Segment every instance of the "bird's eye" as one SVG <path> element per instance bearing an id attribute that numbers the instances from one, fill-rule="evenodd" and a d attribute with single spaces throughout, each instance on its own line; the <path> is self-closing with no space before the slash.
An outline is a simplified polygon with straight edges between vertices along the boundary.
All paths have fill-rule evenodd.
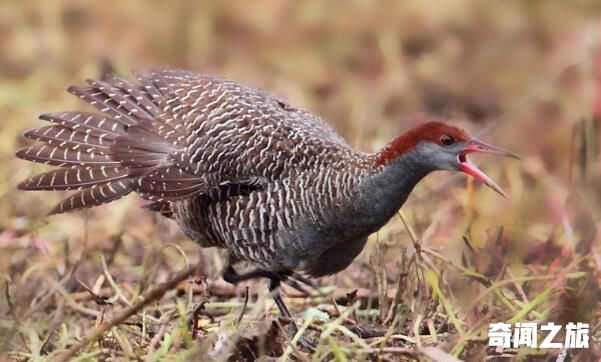
<path id="1" fill-rule="evenodd" d="M 450 146 L 454 144 L 455 143 L 455 139 L 452 136 L 448 135 L 444 134 L 446 135 L 441 136 L 440 141 L 441 145 L 446 146 Z"/>

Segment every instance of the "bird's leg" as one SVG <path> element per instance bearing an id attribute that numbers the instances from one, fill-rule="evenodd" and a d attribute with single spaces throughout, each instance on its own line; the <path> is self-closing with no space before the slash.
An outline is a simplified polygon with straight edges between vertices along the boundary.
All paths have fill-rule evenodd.
<path id="1" fill-rule="evenodd" d="M 295 289 L 308 296 L 312 295 L 302 284 L 306 285 L 320 293 L 321 293 L 315 284 L 306 278 L 299 274 L 291 271 L 276 272 L 272 271 L 267 271 L 259 268 L 251 270 L 241 274 L 236 271 L 230 263 L 224 270 L 222 275 L 224 280 L 232 284 L 256 278 L 264 278 L 276 280 L 279 282 L 283 282 Z"/>
<path id="2" fill-rule="evenodd" d="M 265 277 L 268 278 L 268 288 L 270 293 L 273 293 L 274 300 L 282 316 L 293 321 L 292 316 L 280 295 L 279 291 L 275 290 L 280 286 L 281 279 L 277 278 L 273 273 L 265 271 L 261 269 L 254 269 L 248 272 L 239 275 L 230 264 L 224 270 L 223 275 L 223 279 L 229 283 L 233 284 L 250 279 L 261 277 Z M 294 330 L 294 335 L 298 329 L 297 329 L 293 322 Z"/>
<path id="3" fill-rule="evenodd" d="M 289 310 L 285 304 L 280 294 L 278 289 L 280 285 L 280 281 L 275 279 L 269 279 L 268 284 L 268 288 L 270 293 L 272 293 L 275 302 L 280 312 L 280 314 L 288 319 L 292 322 L 291 325 L 295 331 L 291 331 L 292 336 L 296 334 L 298 330 L 295 324 L 292 316 Z"/>
<path id="4" fill-rule="evenodd" d="M 311 294 L 303 285 L 307 286 L 316 291 L 319 295 L 323 295 L 322 294 L 318 287 L 310 280 L 306 278 L 300 274 L 290 270 L 285 271 L 276 273 L 278 279 L 293 288 L 308 296 L 311 296 Z"/>
<path id="5" fill-rule="evenodd" d="M 294 337 L 298 331 L 298 327 L 293 319 L 292 315 L 284 302 L 278 290 L 281 282 L 286 280 L 282 274 L 260 269 L 254 269 L 244 273 L 240 274 L 234 269 L 232 265 L 228 265 L 223 272 L 223 279 L 227 282 L 234 284 L 247 280 L 257 278 L 268 278 L 268 286 L 269 292 L 273 294 L 273 298 L 282 316 L 289 320 L 289 330 L 290 338 Z M 298 341 L 300 345 L 308 349 L 313 350 L 315 349 L 315 345 L 303 336 L 301 336 Z"/>
<path id="6" fill-rule="evenodd" d="M 283 300 L 280 294 L 278 289 L 282 280 L 278 279 L 270 278 L 268 282 L 268 287 L 269 291 L 273 296 L 273 298 L 279 310 L 281 315 L 285 317 L 289 320 L 289 333 L 291 339 L 297 334 L 299 330 L 289 310 Z M 299 336 L 298 343 L 305 348 L 313 351 L 316 347 L 315 344 L 303 336 Z"/>
<path id="7" fill-rule="evenodd" d="M 264 278 L 271 278 L 273 273 L 260 269 L 254 269 L 244 273 L 240 274 L 236 272 L 232 265 L 228 265 L 224 270 L 222 276 L 225 281 L 229 283 L 234 284 L 251 279 L 259 278 L 263 277 Z"/>

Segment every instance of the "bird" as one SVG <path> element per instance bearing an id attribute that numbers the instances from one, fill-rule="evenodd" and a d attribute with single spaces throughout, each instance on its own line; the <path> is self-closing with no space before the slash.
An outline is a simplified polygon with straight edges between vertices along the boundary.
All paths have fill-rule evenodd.
<path id="1" fill-rule="evenodd" d="M 21 190 L 75 190 L 50 211 L 50 216 L 106 204 L 133 192 L 149 202 L 144 207 L 175 220 L 185 235 L 203 247 L 218 247 L 226 252 L 227 264 L 223 271 L 224 280 L 233 283 L 255 278 L 265 278 L 280 313 L 291 320 L 292 316 L 278 292 L 282 282 L 302 290 L 314 286 L 312 279 L 337 273 L 347 268 L 363 249 L 369 236 L 383 227 L 402 206 L 418 182 L 433 171 L 444 170 L 466 173 L 504 196 L 502 189 L 466 157 L 473 152 L 517 158 L 514 153 L 478 140 L 459 128 L 433 117 L 401 134 L 376 152 L 364 152 L 355 149 L 320 118 L 274 94 L 227 79 L 174 68 L 162 68 L 144 72 L 134 72 L 132 80 L 111 73 L 101 80 L 87 80 L 87 85 L 69 87 L 68 91 L 96 109 L 92 112 L 72 111 L 40 114 L 39 118 L 51 124 L 25 132 L 23 136 L 36 142 L 16 152 L 16 156 L 24 160 L 56 166 L 53 170 L 33 176 L 18 185 Z M 234 267 L 241 260 L 253 266 L 245 272 L 237 272 Z M 293 321 L 292 332 L 298 331 Z"/>

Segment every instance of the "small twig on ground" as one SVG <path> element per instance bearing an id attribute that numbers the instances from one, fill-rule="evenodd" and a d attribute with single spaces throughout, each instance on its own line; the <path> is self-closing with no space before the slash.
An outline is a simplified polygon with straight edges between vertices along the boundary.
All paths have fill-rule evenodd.
<path id="1" fill-rule="evenodd" d="M 90 288 L 83 282 L 78 278 L 74 277 L 75 279 L 89 294 L 94 302 L 99 305 L 103 305 L 112 304 L 112 303 L 109 299 L 109 298 L 98 295 Z"/>
<path id="2" fill-rule="evenodd" d="M 436 258 L 443 261 L 449 265 L 452 266 L 462 272 L 465 276 L 473 279 L 477 281 L 487 288 L 493 285 L 489 278 L 488 278 L 482 274 L 464 267 L 457 263 L 450 260 L 439 253 L 429 248 L 426 248 L 422 250 L 427 254 Z"/>
<path id="3" fill-rule="evenodd" d="M 398 347 L 383 347 L 381 348 L 369 348 L 357 349 L 356 352 L 362 354 L 375 354 L 379 355 L 384 353 L 389 354 L 414 356 L 418 355 L 414 348 Z"/>
<path id="4" fill-rule="evenodd" d="M 118 299 L 121 299 L 127 306 L 131 306 L 132 304 L 125 296 L 122 290 L 121 289 L 114 280 L 108 269 L 108 266 L 105 259 L 103 255 L 101 255 L 101 261 L 104 274 L 107 280 L 118 296 L 119 296 Z"/>
<path id="5" fill-rule="evenodd" d="M 44 308 L 50 301 L 56 290 L 49 288 L 48 290 L 41 294 L 42 296 L 38 298 L 36 296 L 37 302 L 31 306 L 21 317 L 25 320 L 29 319 L 34 313 Z M 58 283 L 60 285 L 64 285 L 71 277 L 76 269 L 78 264 L 76 264 L 66 273 L 64 275 Z"/>
<path id="6" fill-rule="evenodd" d="M 162 324 L 159 329 L 158 333 L 154 335 L 149 344 L 148 349 L 148 353 L 146 354 L 150 355 L 155 351 L 157 346 L 162 339 L 165 333 L 167 328 L 167 324 Z"/>
<path id="7" fill-rule="evenodd" d="M 84 306 L 74 301 L 61 283 L 55 280 L 48 276 L 46 276 L 45 279 L 48 284 L 52 286 L 53 290 L 52 289 L 52 294 L 57 292 L 62 295 L 63 299 L 64 299 L 66 304 L 72 309 L 80 313 L 96 318 L 101 314 L 96 310 L 84 307 Z"/>
<path id="8" fill-rule="evenodd" d="M 421 246 L 420 241 L 417 236 L 415 232 L 411 226 L 406 220 L 405 216 L 402 210 L 402 209 L 398 211 L 398 215 L 401 220 L 411 239 L 414 246 L 415 250 L 419 257 L 421 257 Z"/>
<path id="9" fill-rule="evenodd" d="M 20 320 L 16 311 L 10 292 L 10 287 L 11 281 L 9 277 L 5 277 L 5 298 L 7 302 L 8 308 L 9 306 L 9 311 L 14 320 L 15 324 L 20 324 Z"/>
<path id="10" fill-rule="evenodd" d="M 525 292 L 522 287 L 519 283 L 514 281 L 513 284 L 514 287 L 522 299 L 522 301 L 526 304 L 530 302 Z M 506 271 L 510 279 L 515 279 L 515 275 L 512 273 L 510 268 L 507 268 Z"/>
<path id="11" fill-rule="evenodd" d="M 347 296 L 347 306 L 351 306 L 355 304 L 357 298 L 357 294 L 358 290 L 356 289 L 346 294 Z M 355 309 L 351 314 L 352 318 L 356 321 L 358 320 L 358 317 Z M 341 313 L 337 305 L 335 305 L 335 307 L 338 313 L 339 316 Z"/>
<path id="12" fill-rule="evenodd" d="M 370 263 L 373 267 L 377 289 L 379 316 L 380 321 L 384 320 L 388 312 L 388 304 L 387 291 L 388 289 L 386 272 L 384 266 L 384 252 L 383 252 L 379 237 L 379 233 L 377 233 L 375 248 L 370 258 Z"/>
<path id="13" fill-rule="evenodd" d="M 167 244 L 163 246 L 160 250 L 161 252 L 163 251 L 169 247 L 174 248 L 182 257 L 184 261 L 186 268 L 190 268 L 190 264 L 187 255 L 182 248 L 178 245 L 174 243 L 167 243 Z"/>
<path id="14" fill-rule="evenodd" d="M 183 269 L 170 280 L 153 288 L 143 296 L 141 300 L 130 307 L 117 314 L 110 322 L 102 324 L 96 328 L 79 342 L 72 347 L 66 352 L 58 356 L 54 362 L 64 362 L 68 361 L 75 356 L 78 352 L 97 339 L 109 330 L 123 322 L 128 318 L 141 310 L 150 303 L 159 299 L 168 291 L 175 288 L 180 282 L 188 278 L 196 272 L 197 267 Z"/>
<path id="15" fill-rule="evenodd" d="M 413 329 L 412 331 L 415 339 L 415 343 L 418 349 L 422 347 L 422 345 L 420 337 L 420 330 L 421 324 L 423 317 L 421 314 L 417 314 L 416 318 L 415 316 L 415 321 L 413 325 Z"/>
<path id="16" fill-rule="evenodd" d="M 191 330 L 192 339 L 196 339 L 198 331 L 198 321 L 199 317 L 204 309 L 206 302 L 207 301 L 203 301 L 196 305 L 191 314 L 189 322 Z"/>
<path id="17" fill-rule="evenodd" d="M 330 300 L 335 312 L 335 317 L 337 317 L 341 314 L 340 310 L 336 301 L 332 296 L 330 299 Z M 347 293 L 347 296 L 350 296 L 352 292 L 351 293 Z M 354 301 L 354 298 L 353 299 L 350 303 L 351 305 Z M 354 317 L 356 321 L 356 316 L 354 316 Z M 356 289 L 355 292 L 356 294 Z"/>
<path id="18" fill-rule="evenodd" d="M 395 318 L 396 312 L 397 307 L 401 301 L 403 293 L 407 285 L 407 279 L 409 275 L 409 270 L 407 264 L 407 249 L 403 247 L 401 257 L 401 266 L 400 268 L 401 272 L 399 276 L 399 280 L 397 284 L 397 290 L 392 301 L 386 318 L 383 322 L 384 325 L 390 325 Z"/>

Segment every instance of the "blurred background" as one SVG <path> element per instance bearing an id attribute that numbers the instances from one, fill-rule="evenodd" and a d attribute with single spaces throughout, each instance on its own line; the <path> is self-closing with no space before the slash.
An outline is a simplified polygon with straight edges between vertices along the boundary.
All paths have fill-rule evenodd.
<path id="1" fill-rule="evenodd" d="M 62 198 L 59 193 L 25 193 L 15 189 L 18 182 L 46 168 L 13 158 L 15 150 L 27 144 L 20 136 L 21 132 L 44 124 L 36 118 L 42 112 L 84 109 L 85 105 L 65 91 L 67 86 L 114 71 L 131 78 L 130 69 L 145 70 L 160 66 L 173 66 L 221 76 L 269 90 L 323 117 L 355 147 L 373 152 L 414 123 L 418 113 L 448 118 L 482 139 L 521 154 L 522 162 L 485 158 L 475 160 L 507 191 L 507 200 L 461 176 L 437 173 L 420 184 L 402 210 L 423 245 L 448 259 L 436 267 L 467 331 L 475 320 L 465 304 L 483 292 L 481 287 L 451 266 L 452 262 L 496 280 L 533 275 L 558 276 L 557 280 L 526 284 L 506 293 L 513 306 L 500 307 L 491 299 L 489 320 L 509 318 L 549 287 L 554 292 L 529 316 L 538 320 L 588 321 L 591 325 L 591 337 L 599 338 L 599 278 L 601 274 L 601 148 L 601 2 L 592 0 L 483 2 L 478 0 L 426 1 L 169 1 L 0 1 L 0 272 L 5 276 L 0 311 L 0 335 L 10 336 L 0 346 L 12 358 L 26 360 L 67 346 L 72 338 L 80 338 L 94 323 L 93 313 L 85 318 L 65 311 L 57 288 L 68 293 L 86 292 L 74 276 L 99 293 L 107 289 L 107 268 L 128 297 L 139 294 L 147 284 L 162 281 L 184 265 L 183 252 L 191 263 L 201 261 L 207 279 L 218 279 L 221 261 L 213 250 L 201 250 L 179 233 L 172 223 L 140 209 L 141 201 L 132 196 L 106 206 L 75 214 L 45 218 L 45 214 Z M 321 282 L 347 291 L 357 288 L 376 290 L 387 284 L 394 289 L 403 266 L 399 263 L 404 250 L 413 254 L 412 242 L 402 221 L 396 218 L 379 233 L 349 270 Z M 558 278 L 576 271 L 587 275 L 574 280 Z M 454 354 L 470 359 L 465 348 Z M 484 346 L 475 353 L 487 353 Z"/>

